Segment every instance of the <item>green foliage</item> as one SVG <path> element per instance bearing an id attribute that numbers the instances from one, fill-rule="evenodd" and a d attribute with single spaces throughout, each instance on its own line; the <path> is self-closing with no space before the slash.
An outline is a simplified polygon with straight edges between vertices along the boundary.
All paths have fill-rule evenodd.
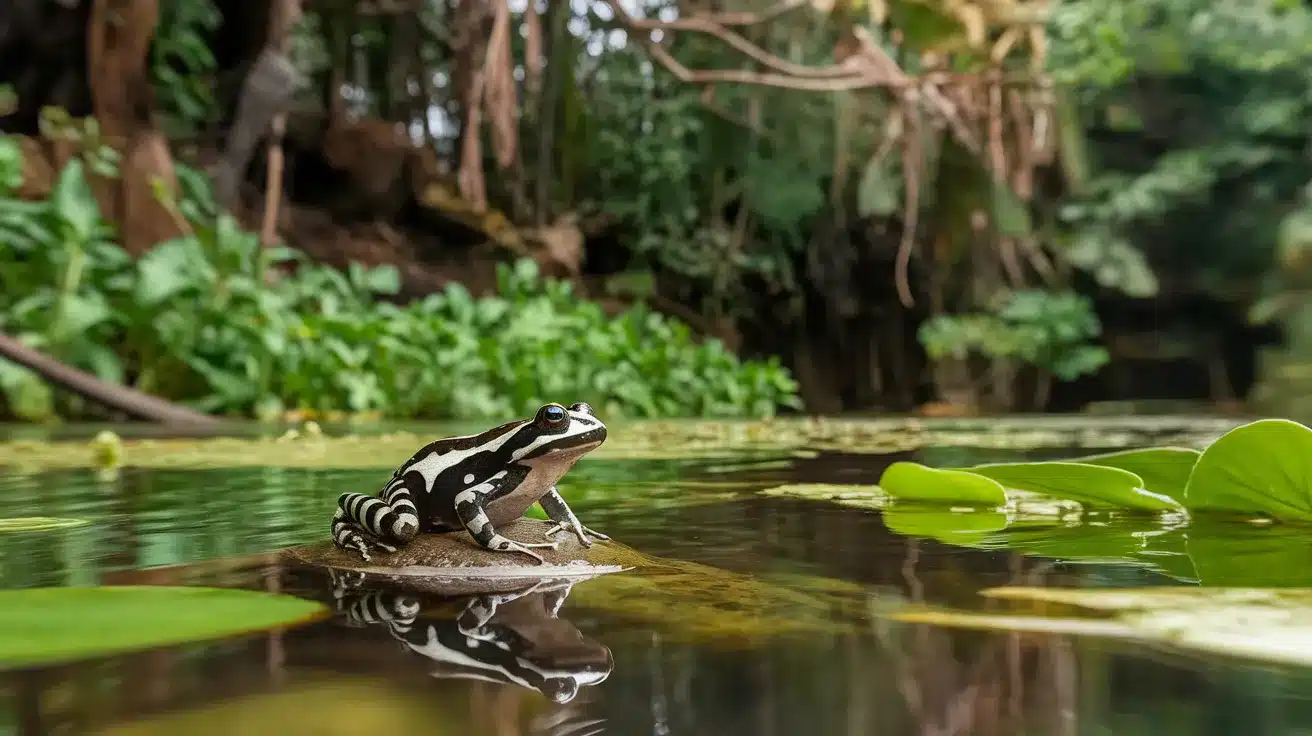
<path id="1" fill-rule="evenodd" d="M 0 198 L 0 232 L 21 258 L 0 264 L 0 328 L 106 380 L 133 384 L 206 411 L 262 415 L 288 409 L 379 413 L 394 417 L 500 418 L 530 413 L 546 401 L 586 400 L 610 416 L 769 416 L 780 406 L 797 406 L 796 384 L 776 360 L 741 362 L 717 341 L 699 342 L 688 327 L 638 306 L 615 317 L 575 295 L 568 283 L 540 280 L 531 260 L 499 269 L 499 296 L 476 300 L 459 284 L 404 307 L 375 300 L 399 291 L 399 275 L 392 265 L 368 269 L 353 263 L 345 272 L 313 264 L 293 250 L 265 248 L 226 214 L 216 216 L 203 179 L 184 169 L 181 211 L 192 219 L 196 235 L 164 242 L 135 262 L 114 244 L 100 217 L 78 161 L 62 173 L 50 201 L 33 203 Z M 15 411 L 35 378 L 14 366 L 0 362 L 0 386 Z"/>
<path id="2" fill-rule="evenodd" d="M 164 114 L 171 130 L 184 134 L 194 131 L 213 119 L 218 111 L 214 95 L 214 73 L 217 68 L 217 62 L 207 42 L 208 35 L 219 27 L 224 18 L 212 0 L 179 0 L 161 4 L 159 21 L 150 52 L 150 70 L 157 103 Z"/>
<path id="3" fill-rule="evenodd" d="M 1096 371 L 1109 360 L 1105 349 L 1088 343 L 1100 334 L 1101 328 L 1088 298 L 1073 292 L 1048 292 L 1031 290 L 1014 292 L 993 312 L 935 317 L 921 327 L 918 337 L 932 359 L 956 358 L 963 359 L 973 352 L 997 359 L 1012 359 L 1041 368 L 1064 380 L 1070 380 Z"/>
<path id="4" fill-rule="evenodd" d="M 1049 70 L 1072 98 L 1061 124 L 1062 145 L 1079 158 L 1090 179 L 1056 212 L 1072 264 L 1091 273 L 1101 285 L 1143 298 L 1157 291 L 1151 267 L 1166 268 L 1190 286 L 1228 297 L 1232 286 L 1258 276 L 1270 266 L 1282 219 L 1312 175 L 1312 163 L 1304 154 L 1309 141 L 1305 123 L 1312 108 L 1312 8 L 1282 0 L 1064 0 L 1054 6 L 1049 26 L 1051 36 Z"/>

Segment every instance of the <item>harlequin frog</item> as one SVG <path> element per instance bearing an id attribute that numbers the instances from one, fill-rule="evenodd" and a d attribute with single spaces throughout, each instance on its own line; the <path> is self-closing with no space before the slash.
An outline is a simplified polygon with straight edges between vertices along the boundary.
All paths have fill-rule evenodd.
<path id="1" fill-rule="evenodd" d="M 557 542 L 519 542 L 498 534 L 495 527 L 519 518 L 537 501 L 554 524 L 544 535 L 549 539 L 561 531 L 572 531 L 584 546 L 592 546 L 589 536 L 606 541 L 609 537 L 582 526 L 554 486 L 580 458 L 606 441 L 607 429 L 588 404 L 579 402 L 567 408 L 555 403 L 543 405 L 532 419 L 510 422 L 476 435 L 440 439 L 426 445 L 396 469 L 388 483 L 373 497 L 359 493 L 342 494 L 330 528 L 336 545 L 370 560 L 370 548 L 391 552 L 413 540 L 420 533 L 465 530 L 483 547 L 492 551 L 518 552 L 545 562 L 533 548 L 556 548 Z"/>

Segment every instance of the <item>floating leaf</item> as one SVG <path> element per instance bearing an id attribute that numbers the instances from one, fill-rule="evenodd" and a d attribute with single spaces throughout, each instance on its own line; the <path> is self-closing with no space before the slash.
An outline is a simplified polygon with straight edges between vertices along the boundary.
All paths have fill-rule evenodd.
<path id="1" fill-rule="evenodd" d="M 80 519 L 43 517 L 18 517 L 14 518 L 0 518 L 0 533 L 25 532 L 47 531 L 82 526 L 88 524 L 88 521 Z"/>
<path id="2" fill-rule="evenodd" d="M 1167 649 L 1186 650 L 1296 665 L 1312 665 L 1312 589 L 1267 590 L 1256 588 L 1204 588 L 1175 586 L 1122 589 L 1073 589 L 1009 587 L 983 590 L 980 594 L 990 598 L 1076 607 L 1075 615 L 1059 617 L 1032 615 L 982 615 L 961 611 L 910 611 L 893 615 L 896 620 L 966 628 L 1108 637 L 1150 643 Z"/>
<path id="3" fill-rule="evenodd" d="M 253 591 L 196 587 L 123 586 L 105 587 L 36 588 L 0 591 L 0 669 L 41 666 L 138 650 L 216 639 L 301 623 L 326 615 L 327 609 L 314 601 Z"/>
<path id="4" fill-rule="evenodd" d="M 1183 504 L 1185 489 L 1194 466 L 1201 455 L 1199 451 L 1188 448 L 1162 447 L 1109 453 L 1079 458 L 1080 463 L 1117 468 L 1128 471 L 1138 476 L 1143 481 L 1143 488 L 1151 492 L 1169 497 Z"/>
<path id="5" fill-rule="evenodd" d="M 971 472 L 932 468 L 912 462 L 901 461 L 893 463 L 885 470 L 880 479 L 880 487 L 895 499 L 903 501 L 925 501 L 968 504 L 996 507 L 1005 505 L 1007 499 L 1004 487 L 994 480 Z"/>
<path id="6" fill-rule="evenodd" d="M 1106 505 L 1148 511 L 1179 511 L 1183 508 L 1171 498 L 1145 490 L 1143 480 L 1134 473 L 1116 468 L 1070 462 L 1036 462 L 1032 463 L 1004 463 L 973 466 L 969 471 L 995 480 L 1007 487 L 1031 491 L 1059 498 L 1069 499 L 1092 505 Z"/>
<path id="7" fill-rule="evenodd" d="M 1296 422 L 1283 419 L 1267 419 L 1256 421 L 1229 431 L 1209 446 L 1196 463 L 1186 488 L 1185 501 L 1189 509 L 1212 509 L 1237 512 L 1266 513 L 1278 519 L 1312 521 L 1312 430 Z"/>

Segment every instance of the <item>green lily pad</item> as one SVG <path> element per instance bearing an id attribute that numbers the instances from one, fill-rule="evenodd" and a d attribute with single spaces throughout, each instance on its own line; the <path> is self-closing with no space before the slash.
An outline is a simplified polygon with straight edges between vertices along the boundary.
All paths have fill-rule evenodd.
<path id="1" fill-rule="evenodd" d="M 1106 637 L 1144 643 L 1166 649 L 1228 656 L 1293 665 L 1312 665 L 1312 589 L 1208 588 L 1178 586 L 1119 589 L 999 588 L 980 591 L 984 597 L 1030 603 L 1037 614 L 1047 613 L 1051 605 L 1073 608 L 1072 615 L 978 614 L 973 612 L 928 610 L 907 611 L 891 615 L 896 620 L 953 627 Z"/>
<path id="2" fill-rule="evenodd" d="M 113 586 L 103 587 L 36 588 L 0 591 L 0 669 L 33 667 L 245 634 L 314 620 L 329 613 L 321 604 L 293 597 L 246 590 L 191 587 L 145 586 Z"/>
<path id="3" fill-rule="evenodd" d="M 1109 453 L 1079 458 L 1078 463 L 1117 468 L 1134 473 L 1143 481 L 1143 488 L 1151 492 L 1169 497 L 1183 504 L 1184 493 L 1192 471 L 1202 453 L 1192 448 L 1162 447 Z"/>
<path id="4" fill-rule="evenodd" d="M 924 501 L 995 507 L 1006 505 L 1007 498 L 1003 486 L 990 478 L 969 472 L 932 468 L 912 462 L 901 461 L 892 464 L 883 472 L 878 485 L 896 500 L 905 501 Z"/>
<path id="5" fill-rule="evenodd" d="M 1143 481 L 1137 474 L 1117 468 L 1071 462 L 1033 462 L 1029 463 L 1004 463 L 980 465 L 969 468 L 969 472 L 991 478 L 1009 488 L 1025 490 L 1096 506 L 1100 505 L 1155 512 L 1184 510 L 1181 505 L 1169 497 L 1145 490 Z"/>
<path id="6" fill-rule="evenodd" d="M 82 526 L 91 522 L 82 519 L 43 517 L 16 517 L 14 518 L 0 518 L 0 533 L 29 532 L 47 531 Z"/>
<path id="7" fill-rule="evenodd" d="M 1282 419 L 1267 419 L 1254 422 L 1229 431 L 1209 446 L 1196 463 L 1186 488 L 1185 501 L 1190 509 L 1209 509 L 1236 512 L 1264 513 L 1281 520 L 1312 521 L 1312 429 L 1296 422 Z"/>

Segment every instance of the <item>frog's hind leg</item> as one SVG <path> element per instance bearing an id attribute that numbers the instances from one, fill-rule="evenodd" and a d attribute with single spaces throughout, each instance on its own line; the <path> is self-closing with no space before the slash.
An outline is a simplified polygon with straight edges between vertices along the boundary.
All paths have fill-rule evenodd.
<path id="1" fill-rule="evenodd" d="M 486 513 L 485 507 L 487 495 L 496 488 L 495 482 L 504 476 L 504 471 L 492 480 L 469 488 L 456 495 L 454 501 L 456 514 L 465 528 L 480 546 L 491 551 L 518 552 L 531 556 L 541 564 L 545 564 L 545 560 L 537 553 L 532 551 L 533 548 L 557 548 L 557 543 L 524 543 L 509 539 L 496 532 Z"/>
<path id="2" fill-rule="evenodd" d="M 333 538 L 342 548 L 357 550 L 367 562 L 369 546 L 392 552 L 396 551 L 396 545 L 408 544 L 419 532 L 419 520 L 410 487 L 415 477 L 409 475 L 393 479 L 380 493 L 378 498 L 358 493 L 345 493 L 339 499 L 332 526 Z"/>

